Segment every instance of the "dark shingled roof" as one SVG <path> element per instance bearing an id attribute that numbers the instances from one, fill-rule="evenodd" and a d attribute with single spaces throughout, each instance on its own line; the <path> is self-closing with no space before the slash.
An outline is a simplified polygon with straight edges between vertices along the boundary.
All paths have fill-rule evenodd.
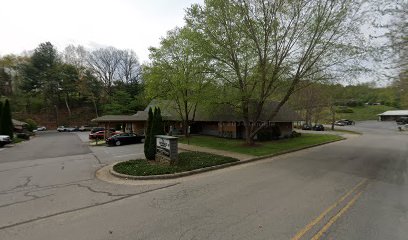
<path id="1" fill-rule="evenodd" d="M 148 117 L 148 108 L 160 107 L 162 114 L 164 120 L 175 121 L 180 121 L 181 119 L 177 111 L 176 105 L 174 101 L 161 101 L 153 100 L 146 108 L 144 111 L 139 111 L 133 115 L 107 115 L 91 120 L 94 122 L 104 123 L 105 122 L 126 122 L 147 121 Z M 209 109 L 197 109 L 195 121 L 210 122 L 216 122 L 220 121 L 231 122 L 239 122 L 244 121 L 242 117 L 231 105 L 212 105 Z M 271 120 L 269 116 L 278 104 L 277 102 L 270 101 L 264 104 L 265 111 L 262 114 L 259 121 L 284 122 L 301 121 L 301 116 L 287 106 L 283 106 L 275 117 Z M 255 113 L 251 113 L 252 117 Z"/>
<path id="2" fill-rule="evenodd" d="M 136 114 L 132 115 L 106 115 L 93 119 L 92 122 L 97 122 L 101 123 L 108 122 L 128 122 L 143 121 L 147 121 L 148 115 L 148 113 L 143 111 L 138 111 Z"/>
<path id="3" fill-rule="evenodd" d="M 12 122 L 14 126 L 21 126 L 28 125 L 28 123 L 24 122 L 14 119 L 12 119 Z"/>
<path id="4" fill-rule="evenodd" d="M 214 122 L 223 121 L 240 122 L 244 120 L 241 115 L 233 106 L 224 104 L 212 105 L 209 109 L 204 109 L 198 108 L 196 112 L 195 121 L 210 121 Z M 302 120 L 299 114 L 298 114 L 290 108 L 285 105 L 281 107 L 277 115 L 271 120 L 270 116 L 276 107 L 278 103 L 273 101 L 269 101 L 264 104 L 264 111 L 261 115 L 259 121 L 286 122 L 298 121 Z M 175 102 L 173 101 L 160 101 L 154 100 L 145 108 L 146 113 L 151 106 L 153 108 L 157 106 L 162 110 L 163 119 L 168 120 L 179 121 L 180 119 Z M 254 111 L 250 115 L 253 120 L 254 117 Z"/>

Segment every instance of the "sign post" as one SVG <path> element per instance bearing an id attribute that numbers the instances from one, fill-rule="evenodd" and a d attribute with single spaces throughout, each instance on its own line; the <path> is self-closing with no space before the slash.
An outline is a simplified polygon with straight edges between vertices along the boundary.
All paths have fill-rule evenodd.
<path id="1" fill-rule="evenodd" d="M 164 162 L 168 162 L 173 165 L 177 163 L 178 157 L 178 138 L 176 137 L 164 135 L 156 135 L 156 157 L 155 155 L 156 160 Z"/>

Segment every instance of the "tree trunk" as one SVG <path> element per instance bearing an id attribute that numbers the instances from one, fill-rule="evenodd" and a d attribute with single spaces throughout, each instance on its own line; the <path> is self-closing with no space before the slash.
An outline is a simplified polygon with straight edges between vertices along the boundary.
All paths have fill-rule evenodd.
<path id="1" fill-rule="evenodd" d="M 334 130 L 335 118 L 335 110 L 333 105 L 330 106 L 330 107 L 332 115 L 332 117 L 331 130 Z"/>
<path id="2" fill-rule="evenodd" d="M 186 137 L 189 137 L 188 126 L 189 128 L 189 117 L 188 106 L 188 102 L 186 101 L 184 101 L 184 107 L 185 117 L 183 123 L 184 132 Z"/>
<path id="3" fill-rule="evenodd" d="M 183 129 L 185 137 L 189 137 L 190 133 L 189 135 L 188 128 L 188 120 L 183 120 Z"/>
<path id="4" fill-rule="evenodd" d="M 98 111 L 98 110 L 96 102 L 94 98 L 92 96 L 92 100 L 95 112 L 97 118 L 98 116 L 99 118 Z"/>
<path id="5" fill-rule="evenodd" d="M 251 128 L 250 124 L 248 120 L 244 120 L 245 133 L 246 137 L 245 135 L 246 144 L 249 146 L 255 145 L 254 144 L 254 137 L 251 137 Z"/>
<path id="6" fill-rule="evenodd" d="M 65 105 L 66 105 L 69 116 L 70 118 L 71 116 L 71 110 L 69 106 L 67 95 L 65 95 L 64 102 L 65 100 Z"/>

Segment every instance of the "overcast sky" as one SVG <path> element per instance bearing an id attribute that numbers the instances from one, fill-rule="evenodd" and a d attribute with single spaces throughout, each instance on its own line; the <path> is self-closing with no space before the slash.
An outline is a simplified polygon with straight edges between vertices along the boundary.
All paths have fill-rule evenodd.
<path id="1" fill-rule="evenodd" d="M 158 46 L 161 37 L 165 36 L 166 32 L 177 26 L 184 25 L 184 10 L 193 3 L 203 3 L 204 0 L 0 0 L 0 55 L 11 54 L 20 54 L 26 50 L 34 50 L 40 43 L 49 41 L 61 51 L 69 44 L 82 45 L 88 48 L 93 48 L 103 46 L 111 46 L 121 49 L 133 49 L 137 54 L 141 62 L 148 61 L 149 46 Z"/>

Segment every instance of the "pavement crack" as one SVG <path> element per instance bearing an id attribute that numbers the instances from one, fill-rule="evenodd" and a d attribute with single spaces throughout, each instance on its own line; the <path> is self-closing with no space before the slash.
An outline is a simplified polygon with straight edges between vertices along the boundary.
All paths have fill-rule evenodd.
<path id="1" fill-rule="evenodd" d="M 83 210 L 95 207 L 106 205 L 112 203 L 132 197 L 152 192 L 169 188 L 177 185 L 180 183 L 175 183 L 173 184 L 167 185 L 159 188 L 151 189 L 141 192 L 120 197 L 117 198 L 106 202 L 95 204 L 88 206 L 73 209 L 55 213 L 23 221 L 14 223 L 8 225 L 0 226 L 0 230 L 2 230 L 22 225 L 38 221 L 49 218 L 66 214 Z"/>
<path id="2" fill-rule="evenodd" d="M 0 208 L 3 208 L 24 203 L 36 200 L 43 198 L 45 198 L 56 194 L 50 194 L 42 196 L 32 195 L 31 196 L 30 192 L 28 192 L 24 194 L 24 196 L 29 198 L 31 198 L 26 200 L 20 201 L 19 201 L 7 204 L 0 205 Z"/>
<path id="3" fill-rule="evenodd" d="M 93 178 L 89 179 L 88 179 L 71 182 L 59 184 L 45 186 L 33 185 L 28 185 L 28 184 L 24 187 L 34 187 L 34 189 L 22 189 L 22 187 L 18 187 L 18 186 L 8 190 L 0 191 L 0 195 L 4 195 L 21 192 L 24 192 L 28 190 L 31 192 L 41 191 L 45 190 L 62 188 L 67 187 L 74 185 L 75 185 L 81 182 L 85 182 L 90 181 L 95 179 Z"/>
<path id="4" fill-rule="evenodd" d="M 91 192 L 101 194 L 106 194 L 108 196 L 112 197 L 116 197 L 129 196 L 133 194 L 116 194 L 106 191 L 101 191 L 93 189 L 92 187 L 80 184 L 76 184 L 74 185 L 82 188 L 85 188 Z"/>
<path id="5" fill-rule="evenodd" d="M 103 164 L 101 160 L 100 160 L 96 154 L 92 153 L 93 157 L 94 156 L 98 163 L 102 165 Z"/>
<path id="6" fill-rule="evenodd" d="M 17 189 L 29 187 L 29 185 L 29 184 L 32 180 L 32 176 L 27 176 L 29 177 L 23 177 L 25 178 L 25 182 L 22 184 L 20 184 L 16 186 L 11 189 L 7 190 L 8 191 L 12 191 Z M 4 192 L 0 192 L 1 195 Z M 30 185 L 31 186 L 37 186 L 35 185 Z"/>

